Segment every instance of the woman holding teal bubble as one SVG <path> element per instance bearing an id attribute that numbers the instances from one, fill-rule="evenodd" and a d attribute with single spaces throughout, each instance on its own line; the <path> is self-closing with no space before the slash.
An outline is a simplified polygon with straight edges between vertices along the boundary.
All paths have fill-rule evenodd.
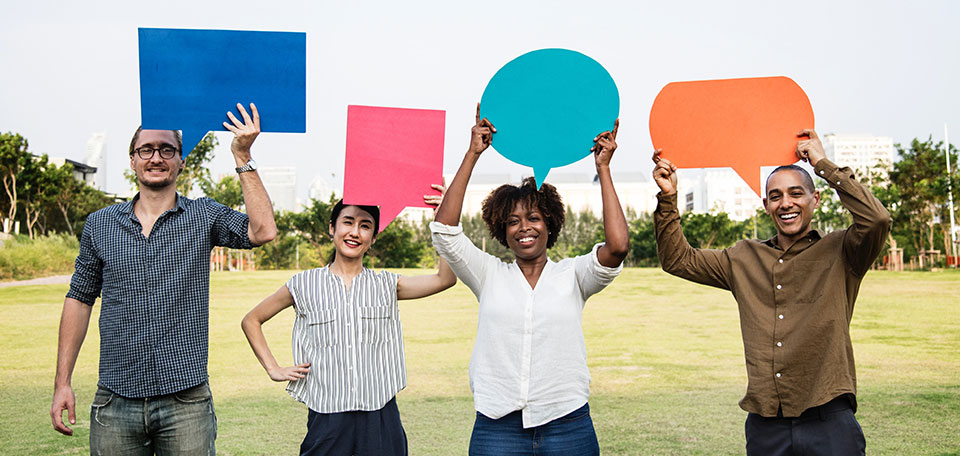
<path id="1" fill-rule="evenodd" d="M 492 236 L 514 253 L 516 260 L 509 264 L 478 249 L 464 234 L 459 222 L 465 190 L 476 162 L 491 143 L 496 129 L 487 118 L 480 119 L 479 104 L 470 146 L 431 227 L 434 245 L 456 274 L 477 296 L 479 304 L 477 337 L 470 363 L 470 382 L 477 412 L 469 449 L 471 455 L 535 454 L 540 455 L 599 455 L 599 446 L 588 408 L 589 378 L 581 320 L 585 300 L 605 287 L 620 273 L 628 248 L 628 227 L 611 178 L 609 163 L 616 148 L 617 120 L 612 131 L 606 131 L 594 138 L 593 152 L 602 195 L 605 242 L 596 245 L 589 254 L 554 262 L 547 257 L 547 250 L 554 245 L 564 222 L 565 208 L 554 186 L 544 183 L 538 190 L 534 178 L 528 178 L 519 186 L 506 184 L 494 190 L 483 202 L 483 218 Z"/>

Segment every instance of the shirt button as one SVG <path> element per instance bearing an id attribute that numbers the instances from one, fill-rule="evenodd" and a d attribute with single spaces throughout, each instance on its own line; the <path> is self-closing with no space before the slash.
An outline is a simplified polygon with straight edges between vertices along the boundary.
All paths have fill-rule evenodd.
<path id="1" fill-rule="evenodd" d="M 775 287 L 779 290 L 782 289 L 782 285 L 779 284 Z"/>
<path id="2" fill-rule="evenodd" d="M 782 347 L 782 342 L 779 341 L 776 343 L 777 347 Z"/>
<path id="3" fill-rule="evenodd" d="M 782 320 L 783 318 L 784 320 L 784 316 L 785 315 L 782 314 L 778 315 L 778 318 Z"/>
<path id="4" fill-rule="evenodd" d="M 783 263 L 783 259 L 779 259 L 778 262 L 782 264 Z"/>
<path id="5" fill-rule="evenodd" d="M 820 172 L 821 175 L 824 175 L 825 173 L 824 169 L 823 171 L 822 169 Z"/>
<path id="6" fill-rule="evenodd" d="M 779 378 L 781 378 L 782 374 L 781 376 L 781 373 L 777 372 L 779 373 L 776 373 L 776 377 Z"/>

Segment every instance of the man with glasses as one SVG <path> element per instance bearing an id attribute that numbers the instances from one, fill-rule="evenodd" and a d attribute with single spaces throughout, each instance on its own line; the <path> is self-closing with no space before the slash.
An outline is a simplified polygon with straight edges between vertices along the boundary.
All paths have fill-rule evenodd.
<path id="1" fill-rule="evenodd" d="M 242 121 L 229 112 L 224 126 L 235 134 L 230 147 L 236 162 L 247 214 L 235 211 L 206 197 L 192 200 L 176 192 L 176 180 L 184 166 L 181 134 L 170 130 L 136 130 L 130 145 L 130 167 L 135 171 L 140 192 L 130 201 L 99 210 L 88 217 L 82 233 L 75 271 L 61 316 L 55 389 L 50 413 L 54 428 L 67 436 L 74 433 L 62 420 L 62 410 L 67 410 L 70 424 L 75 424 L 75 397 L 70 381 L 96 298 L 101 295 L 99 383 L 90 414 L 91 454 L 211 454 L 215 453 L 216 421 L 207 375 L 210 252 L 214 245 L 248 249 L 271 241 L 277 233 L 271 203 L 249 152 L 260 130 L 259 114 L 252 103 L 250 114 L 238 103 Z"/>

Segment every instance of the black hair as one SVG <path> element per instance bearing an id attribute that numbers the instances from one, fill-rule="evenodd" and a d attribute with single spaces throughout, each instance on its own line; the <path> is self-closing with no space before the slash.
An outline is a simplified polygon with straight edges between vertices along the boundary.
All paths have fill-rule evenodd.
<path id="1" fill-rule="evenodd" d="M 528 177 L 518 186 L 510 184 L 505 184 L 492 191 L 482 202 L 482 217 L 492 237 L 501 243 L 504 247 L 509 247 L 506 238 L 506 222 L 518 202 L 528 209 L 537 209 L 543 217 L 548 230 L 547 243 L 547 249 L 551 248 L 557 240 L 565 220 L 565 209 L 561 198 L 555 187 L 547 183 L 543 183 L 538 191 L 534 177 Z"/>
<path id="2" fill-rule="evenodd" d="M 778 172 L 788 170 L 798 172 L 802 177 L 804 187 L 811 193 L 815 191 L 815 185 L 809 173 L 803 168 L 792 163 L 791 165 L 784 165 L 776 167 L 768 176 L 766 182 L 767 186 L 771 177 Z"/>
<path id="3" fill-rule="evenodd" d="M 331 215 L 327 226 L 334 227 L 339 215 L 346 206 L 354 206 L 370 214 L 373 218 L 374 223 L 373 238 L 375 239 L 379 231 L 379 226 L 380 212 L 379 207 L 370 205 L 344 205 L 342 198 L 334 206 L 331 211 Z M 336 257 L 336 247 L 332 251 L 327 263 L 328 265 L 333 263 Z"/>

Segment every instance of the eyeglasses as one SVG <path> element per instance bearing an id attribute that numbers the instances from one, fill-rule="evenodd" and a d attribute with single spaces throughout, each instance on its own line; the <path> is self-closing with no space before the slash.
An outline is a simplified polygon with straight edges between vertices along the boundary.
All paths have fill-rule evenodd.
<path id="1" fill-rule="evenodd" d="M 152 158 L 155 152 L 159 152 L 161 159 L 172 159 L 177 152 L 175 147 L 168 145 L 164 145 L 159 147 L 146 146 L 142 146 L 134 150 L 142 160 L 148 160 Z"/>

